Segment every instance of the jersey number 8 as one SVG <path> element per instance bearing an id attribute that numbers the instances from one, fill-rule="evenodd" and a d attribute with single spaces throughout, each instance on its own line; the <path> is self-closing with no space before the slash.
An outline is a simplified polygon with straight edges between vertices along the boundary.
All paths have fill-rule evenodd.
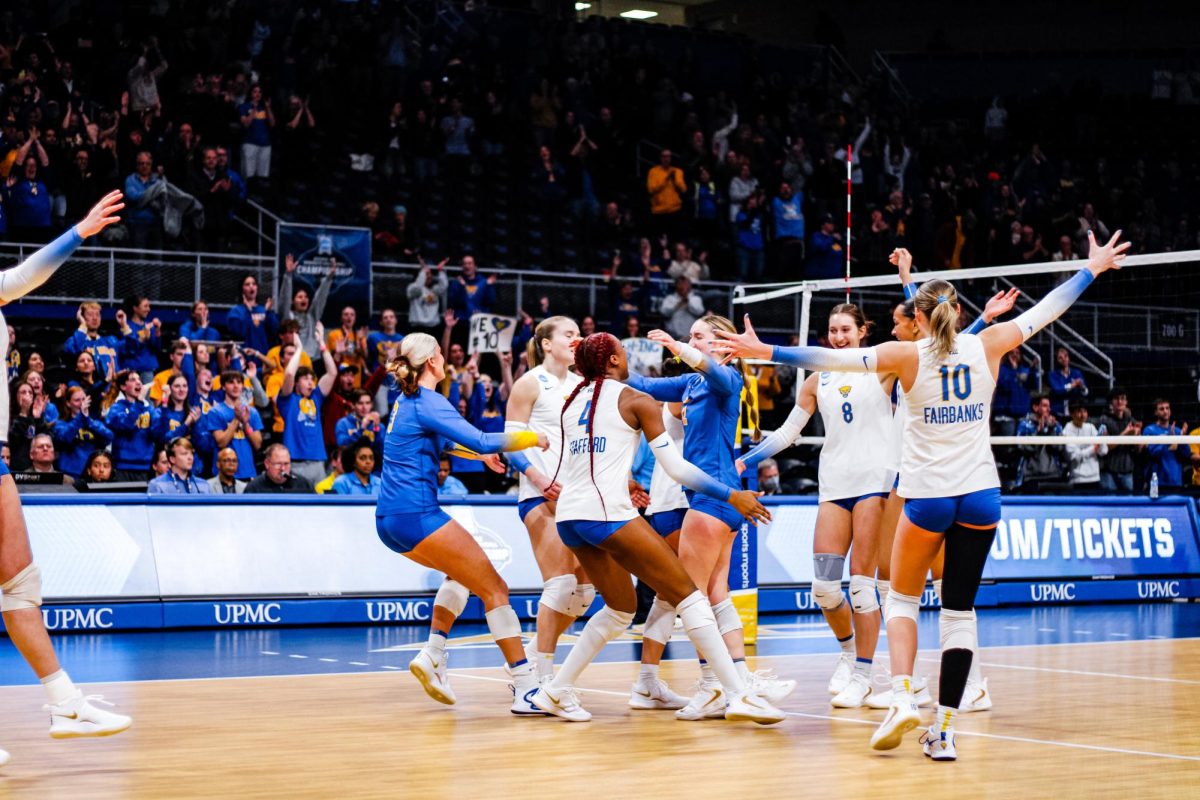
<path id="1" fill-rule="evenodd" d="M 853 420 L 853 409 L 852 405 L 848 400 L 842 404 L 841 409 L 844 421 L 850 424 Z"/>
<path id="2" fill-rule="evenodd" d="M 945 402 L 950 400 L 951 382 L 953 385 L 953 392 L 955 397 L 960 400 L 966 400 L 971 394 L 971 379 L 969 366 L 960 364 L 953 367 L 952 372 L 949 366 L 942 366 L 940 370 L 943 400 Z"/>

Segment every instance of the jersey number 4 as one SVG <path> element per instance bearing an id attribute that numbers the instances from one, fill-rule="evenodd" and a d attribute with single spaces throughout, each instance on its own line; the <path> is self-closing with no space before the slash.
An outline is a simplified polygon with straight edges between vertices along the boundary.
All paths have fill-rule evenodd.
<path id="1" fill-rule="evenodd" d="M 950 401 L 951 383 L 954 396 L 960 400 L 966 400 L 971 394 L 971 379 L 969 366 L 960 364 L 952 368 L 943 365 L 940 369 L 943 402 Z"/>
<path id="2" fill-rule="evenodd" d="M 589 413 L 592 404 L 592 400 L 587 400 L 581 414 L 577 424 L 586 427 Z"/>

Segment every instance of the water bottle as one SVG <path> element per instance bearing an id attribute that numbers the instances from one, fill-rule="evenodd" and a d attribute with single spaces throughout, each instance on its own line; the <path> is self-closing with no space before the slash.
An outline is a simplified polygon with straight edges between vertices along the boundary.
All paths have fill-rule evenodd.
<path id="1" fill-rule="evenodd" d="M 1149 495 L 1150 499 L 1158 499 L 1159 495 L 1159 483 L 1157 471 L 1153 471 L 1152 474 L 1149 485 Z"/>

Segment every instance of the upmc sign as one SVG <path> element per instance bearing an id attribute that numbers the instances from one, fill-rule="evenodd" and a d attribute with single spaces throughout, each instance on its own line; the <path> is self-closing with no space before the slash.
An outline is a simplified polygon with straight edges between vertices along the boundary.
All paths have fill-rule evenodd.
<path id="1" fill-rule="evenodd" d="M 1077 503 L 1048 503 L 1042 499 L 1035 504 L 1005 499 L 1002 517 L 985 571 L 985 577 L 998 580 L 1187 575 L 1200 574 L 1200 549 L 1197 545 L 1196 519 L 1190 499 L 1170 498 L 1154 502 L 1117 503 L 1084 499 Z"/>

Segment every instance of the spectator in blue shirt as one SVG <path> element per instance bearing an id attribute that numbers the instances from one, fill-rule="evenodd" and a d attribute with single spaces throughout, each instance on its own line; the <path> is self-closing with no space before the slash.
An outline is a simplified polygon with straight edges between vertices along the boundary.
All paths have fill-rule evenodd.
<path id="1" fill-rule="evenodd" d="M 135 157 L 135 171 L 125 178 L 124 189 L 126 207 L 123 216 L 130 233 L 130 246 L 140 249 L 160 249 L 162 245 L 162 235 L 163 231 L 161 212 L 154 208 L 145 205 L 145 196 L 148 190 L 162 179 L 153 172 L 153 157 L 149 151 L 139 151 Z"/>
<path id="2" fill-rule="evenodd" d="M 19 172 L 15 165 L 8 176 L 4 189 L 10 228 L 10 238 L 19 241 L 38 243 L 50 240 L 52 220 L 52 200 L 46 184 L 40 179 L 38 158 L 28 154 L 23 161 L 23 169 Z"/>
<path id="3" fill-rule="evenodd" d="M 91 355 L 95 370 L 98 375 L 97 380 L 107 381 L 118 372 L 121 366 L 120 360 L 124 347 L 124 342 L 113 336 L 102 336 L 99 332 L 101 321 L 101 305 L 93 302 L 83 302 L 75 315 L 79 323 L 78 329 L 65 341 L 63 348 L 65 353 L 71 356 L 76 356 L 83 352 L 87 352 Z"/>
<path id="4" fill-rule="evenodd" d="M 471 315 L 478 313 L 487 313 L 491 311 L 496 298 L 494 285 L 497 277 L 493 274 L 486 277 L 479 276 L 474 256 L 468 255 L 463 258 L 461 275 L 449 284 L 448 306 L 456 312 L 459 319 L 469 322 Z"/>
<path id="5" fill-rule="evenodd" d="M 836 232 L 832 215 L 827 213 L 822 216 L 820 229 L 812 234 L 811 248 L 808 254 L 806 277 L 810 279 L 825 279 L 844 276 L 845 263 L 844 246 L 841 234 Z"/>
<path id="6" fill-rule="evenodd" d="M 388 359 L 388 346 L 397 344 L 404 338 L 404 334 L 398 332 L 398 320 L 396 312 L 390 308 L 385 308 L 380 315 L 381 331 L 371 332 L 367 338 L 367 348 L 368 370 L 373 371 L 381 364 L 385 364 Z"/>
<path id="7" fill-rule="evenodd" d="M 344 473 L 333 481 L 333 494 L 343 495 L 378 497 L 381 483 L 380 477 L 374 474 L 376 460 L 372 445 L 369 441 L 363 440 L 353 446 L 344 449 L 341 456 Z"/>
<path id="8" fill-rule="evenodd" d="M 1007 436 L 1013 435 L 1018 421 L 1025 415 L 1030 407 L 1031 389 L 1036 389 L 1040 381 L 1040 372 L 1036 364 L 1032 366 L 1023 362 L 1019 348 L 1013 348 L 1000 363 L 993 403 L 993 434 Z"/>
<path id="9" fill-rule="evenodd" d="M 1163 445 L 1142 445 L 1138 447 L 1147 451 L 1149 458 L 1145 475 L 1148 482 L 1156 473 L 1159 487 L 1181 487 L 1183 483 L 1182 464 L 1190 460 L 1190 449 L 1187 445 L 1165 444 Z M 1151 436 L 1174 435 L 1184 435 L 1188 433 L 1188 426 L 1186 422 L 1180 425 L 1171 420 L 1171 405 L 1168 400 L 1160 398 L 1155 401 L 1155 422 L 1144 427 L 1143 435 Z"/>
<path id="10" fill-rule="evenodd" d="M 229 311 L 227 318 L 227 326 L 233 339 L 243 342 L 245 348 L 252 349 L 258 353 L 266 353 L 274 340 L 279 326 L 279 321 L 272 309 L 273 299 L 269 297 L 265 306 L 257 302 L 258 288 L 257 279 L 252 275 L 245 275 L 241 285 L 241 301 Z"/>
<path id="11" fill-rule="evenodd" d="M 803 198 L 801 193 L 794 193 L 789 182 L 784 182 L 780 185 L 779 194 L 772 202 L 774 230 L 778 251 L 779 276 L 786 278 L 800 275 L 803 261 L 806 232 L 802 206 Z"/>
<path id="12" fill-rule="evenodd" d="M 271 129 L 276 124 L 269 97 L 264 103 L 262 87 L 256 84 L 251 87 L 248 100 L 238 108 L 238 114 L 243 128 L 241 168 L 246 181 L 257 178 L 270 178 L 271 145 Z"/>
<path id="13" fill-rule="evenodd" d="M 438 481 L 438 496 L 466 497 L 468 493 L 466 486 L 458 479 L 451 475 L 451 460 L 444 456 L 439 460 Z"/>
<path id="14" fill-rule="evenodd" d="M 146 479 L 150 470 L 155 448 L 154 434 L 159 420 L 160 411 L 141 399 L 143 384 L 137 372 L 123 369 L 115 378 L 109 394 L 118 391 L 121 395 L 108 409 L 105 419 L 106 424 L 113 434 L 112 453 L 115 469 L 124 474 L 122 479 L 134 481 Z"/>
<path id="15" fill-rule="evenodd" d="M 62 415 L 50 430 L 59 456 L 58 461 L 60 471 L 77 479 L 81 477 L 87 459 L 94 452 L 107 446 L 113 439 L 112 433 L 99 417 L 91 415 L 91 396 L 79 385 L 70 385 L 65 391 Z"/>
<path id="16" fill-rule="evenodd" d="M 324 364 L 324 375 L 318 380 L 311 368 L 299 366 L 304 351 L 297 349 L 286 366 L 276 403 L 284 425 L 282 441 L 292 455 L 291 472 L 305 478 L 314 486 L 324 478 L 326 453 L 323 434 L 322 407 L 325 399 L 333 389 L 339 369 L 324 342 L 324 329 L 318 321 L 315 332 Z"/>
<path id="17" fill-rule="evenodd" d="M 191 473 L 194 460 L 194 451 L 192 443 L 185 437 L 179 437 L 169 442 L 166 451 L 170 468 L 166 473 L 155 478 L 148 483 L 147 494 L 185 494 L 212 495 L 214 491 L 207 481 L 200 479 Z"/>
<path id="18" fill-rule="evenodd" d="M 382 466 L 382 449 L 384 437 L 379 413 L 375 412 L 373 399 L 369 392 L 357 390 L 352 393 L 354 401 L 353 412 L 338 421 L 335 427 L 336 445 L 346 447 L 364 439 L 372 443 L 376 451 L 376 463 Z"/>
<path id="19" fill-rule="evenodd" d="M 737 215 L 735 223 L 737 248 L 736 253 L 739 279 L 743 282 L 756 282 L 761 280 L 764 270 L 765 232 L 764 212 L 762 206 L 764 196 L 761 190 L 757 190 L 746 199 Z"/>
<path id="20" fill-rule="evenodd" d="M 1088 387 L 1080 370 L 1070 366 L 1070 356 L 1066 348 L 1059 347 L 1056 352 L 1056 368 L 1048 375 L 1052 408 L 1055 414 L 1063 414 L 1068 413 L 1068 406 L 1073 401 L 1085 402 L 1089 392 Z"/>
<path id="21" fill-rule="evenodd" d="M 256 476 L 254 453 L 262 447 L 263 435 L 263 423 L 258 411 L 249 404 L 242 401 L 245 377 L 241 371 L 232 370 L 221 373 L 221 387 L 224 395 L 223 402 L 212 405 L 197 427 L 212 437 L 211 450 L 217 452 L 229 447 L 237 454 L 238 464 L 237 479 L 250 480 Z M 202 378 L 198 374 L 198 382 L 202 383 Z"/>
<path id="22" fill-rule="evenodd" d="M 180 338 L 189 340 L 191 342 L 218 341 L 222 339 L 216 328 L 210 325 L 209 312 L 206 302 L 202 300 L 198 300 L 193 304 L 191 312 L 191 319 L 183 323 L 180 330 Z"/>
<path id="23" fill-rule="evenodd" d="M 148 383 L 154 379 L 161 351 L 161 322 L 158 318 L 148 319 L 151 312 L 150 298 L 140 295 L 127 298 L 124 311 L 127 316 L 118 315 L 118 320 L 125 338 L 122 366 L 138 372 L 143 382 Z"/>

